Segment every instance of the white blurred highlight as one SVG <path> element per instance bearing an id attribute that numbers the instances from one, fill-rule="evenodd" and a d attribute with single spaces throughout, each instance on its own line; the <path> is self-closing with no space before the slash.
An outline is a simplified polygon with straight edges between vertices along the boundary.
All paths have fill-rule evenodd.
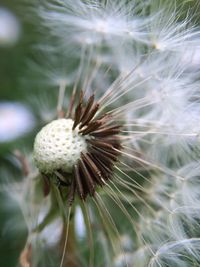
<path id="1" fill-rule="evenodd" d="M 7 46 L 15 44 L 18 40 L 20 36 L 21 30 L 20 24 L 16 16 L 8 10 L 2 7 L 0 7 L 0 46 Z"/>
<path id="2" fill-rule="evenodd" d="M 41 238 L 47 245 L 51 246 L 56 245 L 59 241 L 61 237 L 62 231 L 62 222 L 61 218 L 58 218 L 54 220 L 53 223 L 50 224 L 45 227 L 41 234 Z"/>
<path id="3" fill-rule="evenodd" d="M 85 237 L 86 233 L 86 229 L 84 220 L 82 211 L 80 207 L 78 207 L 76 208 L 75 217 L 75 231 L 77 234 L 78 238 L 80 238 L 80 239 Z"/>
<path id="4" fill-rule="evenodd" d="M 0 142 L 8 142 L 13 140 L 19 137 L 28 132 L 34 127 L 35 123 L 35 121 L 33 116 L 31 112 L 23 105 L 18 103 L 12 102 L 1 102 L 0 105 L 0 126 L 1 124 L 0 131 Z"/>

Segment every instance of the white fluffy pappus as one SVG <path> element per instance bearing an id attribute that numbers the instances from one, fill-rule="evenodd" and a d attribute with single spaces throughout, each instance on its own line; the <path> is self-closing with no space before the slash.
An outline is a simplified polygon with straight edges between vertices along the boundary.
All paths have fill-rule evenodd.
<path id="1" fill-rule="evenodd" d="M 199 262 L 199 251 L 198 249 L 200 241 L 198 234 L 200 229 L 199 226 L 199 193 L 194 189 L 198 187 L 199 168 L 197 162 L 193 162 L 177 170 L 177 177 L 161 176 L 154 176 L 146 196 L 148 203 L 152 203 L 156 207 L 157 211 L 153 212 L 146 208 L 142 211 L 145 215 L 144 220 L 140 222 L 140 231 L 145 241 L 144 246 L 138 243 L 138 246 L 133 254 L 133 260 L 136 266 L 189 266 L 194 263 L 194 266 L 198 266 Z M 141 262 L 141 258 L 138 258 L 138 254 L 141 250 L 145 250 L 147 252 L 143 256 L 142 265 Z M 152 255 L 148 252 L 152 251 Z"/>
<path id="2" fill-rule="evenodd" d="M 45 27 L 49 28 L 53 35 L 60 39 L 61 42 L 68 43 L 80 43 L 82 45 L 95 45 L 99 46 L 105 42 L 112 47 L 113 40 L 120 41 L 120 39 L 138 41 L 143 40 L 146 35 L 145 28 L 149 20 L 148 18 L 139 16 L 137 14 L 139 8 L 135 0 L 133 2 L 124 4 L 121 0 L 114 3 L 111 1 L 102 2 L 98 1 L 82 1 L 78 0 L 74 1 L 61 1 L 46 2 L 40 9 L 39 15 L 42 19 L 42 22 Z"/>

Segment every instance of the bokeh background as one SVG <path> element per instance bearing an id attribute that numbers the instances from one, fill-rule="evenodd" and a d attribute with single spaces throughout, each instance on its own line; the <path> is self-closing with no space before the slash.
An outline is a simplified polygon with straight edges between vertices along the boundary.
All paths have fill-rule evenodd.
<path id="1" fill-rule="evenodd" d="M 31 150 L 35 133 L 40 122 L 36 112 L 32 104 L 39 91 L 36 87 L 35 90 L 29 83 L 30 73 L 27 75 L 28 79 L 25 78 L 27 67 L 27 59 L 34 58 L 33 45 L 33 41 L 37 40 L 39 36 L 34 27 L 31 16 L 27 19 L 28 15 L 26 9 L 26 1 L 1 0 L 0 3 L 0 266 L 10 267 L 17 266 L 20 252 L 23 248 L 27 237 L 27 232 L 22 213 L 15 198 L 10 197 L 5 193 L 8 181 L 19 181 L 22 177 L 18 162 L 11 156 L 14 150 L 19 149 L 26 153 Z M 41 88 L 41 93 L 44 92 L 45 88 Z"/>
<path id="2" fill-rule="evenodd" d="M 36 51 L 35 46 L 43 37 L 40 33 L 39 29 L 36 25 L 37 18 L 31 12 L 29 15 L 29 8 L 26 6 L 31 4 L 31 0 L 24 1 L 16 0 L 0 0 L 0 266 L 5 267 L 10 267 L 17 266 L 19 255 L 25 244 L 27 232 L 21 211 L 15 199 L 9 198 L 5 192 L 6 185 L 9 181 L 18 182 L 21 178 L 21 172 L 19 164 L 12 155 L 14 150 L 21 150 L 25 155 L 32 149 L 34 137 L 41 125 L 41 113 L 38 112 L 38 108 L 42 108 L 42 117 L 48 119 L 50 107 L 55 111 L 56 95 L 56 91 L 48 83 L 42 82 L 42 73 L 35 71 L 34 67 L 31 62 L 35 61 L 40 56 Z M 188 5 L 196 5 L 196 1 L 188 1 Z M 47 107 L 41 107 L 40 100 L 42 99 L 41 103 L 46 103 Z M 187 12 L 187 4 L 185 8 Z"/>

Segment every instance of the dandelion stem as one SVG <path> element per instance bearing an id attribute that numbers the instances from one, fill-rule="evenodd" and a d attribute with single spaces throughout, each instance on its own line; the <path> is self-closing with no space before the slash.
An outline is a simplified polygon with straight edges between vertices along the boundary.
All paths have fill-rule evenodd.
<path id="1" fill-rule="evenodd" d="M 73 214 L 72 210 L 73 211 L 71 206 L 70 205 L 66 211 L 66 206 L 64 205 L 63 200 L 60 195 L 60 193 L 57 187 L 52 183 L 53 190 L 52 191 L 58 203 L 61 213 L 61 215 L 63 219 L 63 230 L 60 242 L 61 246 L 62 255 L 61 262 L 59 266 L 60 267 L 68 267 L 66 266 L 74 267 L 78 267 L 78 263 L 76 253 L 76 239 L 74 225 L 74 221 L 72 217 Z"/>
<path id="2" fill-rule="evenodd" d="M 67 222 L 65 222 L 63 229 L 63 233 L 61 239 L 61 247 L 63 252 L 61 261 L 60 266 L 61 267 L 69 267 L 67 266 L 74 267 L 78 267 L 77 257 L 76 252 L 76 241 L 74 225 L 74 220 L 70 220 L 71 208 L 70 206 L 68 214 Z"/>

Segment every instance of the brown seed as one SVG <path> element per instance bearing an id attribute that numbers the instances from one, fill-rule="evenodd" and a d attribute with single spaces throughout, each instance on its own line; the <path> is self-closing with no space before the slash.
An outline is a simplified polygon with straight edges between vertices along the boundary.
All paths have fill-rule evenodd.
<path id="1" fill-rule="evenodd" d="M 95 146 L 98 147 L 105 149 L 113 150 L 113 148 L 112 144 L 108 143 L 109 142 L 102 141 L 98 139 L 89 139 L 88 142 L 89 143 L 95 147 Z"/>
<path id="2" fill-rule="evenodd" d="M 87 103 L 84 111 L 81 117 L 81 120 L 83 123 L 86 117 L 90 111 L 93 105 L 94 101 L 94 95 L 90 96 L 90 97 Z"/>
<path id="3" fill-rule="evenodd" d="M 89 123 L 87 127 L 80 131 L 78 132 L 84 135 L 89 134 L 94 131 L 98 129 L 102 124 L 102 122 L 98 120 L 94 121 L 91 121 L 93 122 Z"/>
<path id="4" fill-rule="evenodd" d="M 74 130 L 76 127 L 80 122 L 82 110 L 82 103 L 78 103 L 80 104 L 78 105 L 75 111 L 75 115 L 74 122 L 72 129 Z"/>
<path id="5" fill-rule="evenodd" d="M 42 174 L 43 182 L 43 191 L 44 197 L 48 196 L 50 192 L 50 185 L 49 178 L 44 174 Z"/>
<path id="6" fill-rule="evenodd" d="M 74 165 L 74 175 L 76 183 L 77 190 L 79 195 L 82 200 L 85 200 L 85 196 L 82 182 L 81 181 L 79 169 L 78 165 Z"/>
<path id="7" fill-rule="evenodd" d="M 101 171 L 103 178 L 103 179 L 107 179 L 106 180 L 111 176 L 112 172 L 112 170 L 109 165 L 104 164 L 101 156 L 99 156 L 97 157 L 94 153 L 92 154 L 91 155 L 91 156 L 93 160 L 97 166 Z"/>
<path id="8" fill-rule="evenodd" d="M 85 120 L 81 120 L 80 130 L 83 126 L 84 126 L 90 122 L 95 115 L 97 111 L 99 108 L 99 104 L 97 103 L 95 104 L 94 104 L 89 113 L 87 113 L 85 118 L 83 119 Z"/>
<path id="9" fill-rule="evenodd" d="M 103 185 L 104 183 L 102 177 L 101 172 L 95 164 L 90 157 L 89 153 L 83 154 L 85 153 L 81 153 L 81 155 L 83 159 L 87 165 L 90 169 L 92 173 L 96 180 L 96 181 L 99 185 Z"/>
<path id="10" fill-rule="evenodd" d="M 105 150 L 98 147 L 92 146 L 92 150 L 97 151 L 97 153 L 103 155 L 103 156 L 108 158 L 109 159 L 113 161 L 117 161 L 117 155 L 114 154 L 116 153 L 111 153 L 115 151 L 113 151 L 109 152 Z"/>
<path id="11" fill-rule="evenodd" d="M 113 126 L 111 127 L 106 127 L 96 131 L 91 134 L 92 136 L 97 137 L 103 137 L 110 136 L 112 135 L 119 134 L 120 131 L 120 127 L 122 126 Z"/>
<path id="12" fill-rule="evenodd" d="M 81 170 L 84 175 L 84 180 L 87 186 L 87 188 L 91 196 L 93 196 L 95 191 L 95 185 L 92 177 L 85 164 L 83 160 L 82 161 L 82 157 L 79 161 L 79 165 Z"/>

